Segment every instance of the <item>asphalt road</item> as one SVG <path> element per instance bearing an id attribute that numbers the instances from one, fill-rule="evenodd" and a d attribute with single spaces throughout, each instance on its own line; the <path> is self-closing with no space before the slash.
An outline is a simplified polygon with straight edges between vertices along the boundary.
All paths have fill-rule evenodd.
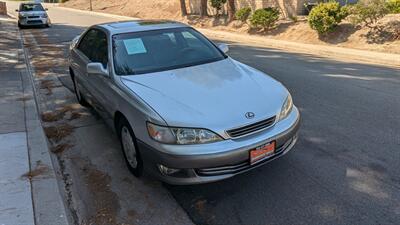
<path id="1" fill-rule="evenodd" d="M 299 141 L 294 150 L 284 157 L 260 168 L 225 181 L 210 184 L 193 186 L 174 186 L 164 185 L 196 224 L 240 224 L 249 225 L 282 224 L 400 224 L 400 69 L 352 62 L 340 61 L 309 55 L 284 52 L 273 49 L 247 46 L 246 43 L 231 43 L 229 56 L 267 73 L 281 82 L 291 91 L 295 103 L 302 113 L 302 124 Z M 68 11 L 58 8 L 50 8 L 49 14 L 53 21 L 53 27 L 44 31 L 50 43 L 65 43 L 81 32 L 88 25 L 112 20 L 106 17 Z M 65 85 L 69 86 L 68 78 L 63 78 Z"/>

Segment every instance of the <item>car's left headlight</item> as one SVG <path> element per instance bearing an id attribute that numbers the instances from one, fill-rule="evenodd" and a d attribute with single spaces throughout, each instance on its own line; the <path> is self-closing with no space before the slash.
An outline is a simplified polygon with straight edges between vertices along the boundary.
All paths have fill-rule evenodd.
<path id="1" fill-rule="evenodd" d="M 42 17 L 43 18 L 48 18 L 48 15 L 47 14 L 43 14 Z"/>
<path id="2" fill-rule="evenodd" d="M 223 140 L 221 137 L 213 132 L 206 129 L 194 128 L 188 128 L 168 127 L 156 125 L 148 122 L 147 127 L 150 137 L 159 142 L 169 144 L 178 144 L 183 145 L 194 144 L 198 144 L 209 143 Z"/>
<path id="3" fill-rule="evenodd" d="M 279 117 L 279 121 L 280 121 L 288 117 L 288 116 L 292 110 L 293 106 L 293 101 L 291 95 L 289 94 L 285 101 L 280 113 Z"/>

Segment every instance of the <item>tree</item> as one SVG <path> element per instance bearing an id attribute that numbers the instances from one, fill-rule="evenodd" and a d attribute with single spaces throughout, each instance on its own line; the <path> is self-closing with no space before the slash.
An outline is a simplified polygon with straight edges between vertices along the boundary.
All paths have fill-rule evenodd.
<path id="1" fill-rule="evenodd" d="M 208 16 L 207 9 L 207 0 L 201 0 L 200 3 L 200 15 L 201 17 Z"/>
<path id="2" fill-rule="evenodd" d="M 180 0 L 181 15 L 184 16 L 188 15 L 187 14 L 186 1 L 184 0 Z"/>
<path id="3" fill-rule="evenodd" d="M 235 6 L 235 0 L 228 0 L 228 22 L 230 22 L 234 20 L 235 18 L 236 9 Z"/>
<path id="4" fill-rule="evenodd" d="M 219 16 L 219 12 L 222 8 L 224 4 L 225 4 L 227 0 L 210 0 L 211 6 L 216 9 L 216 17 L 218 17 Z"/>

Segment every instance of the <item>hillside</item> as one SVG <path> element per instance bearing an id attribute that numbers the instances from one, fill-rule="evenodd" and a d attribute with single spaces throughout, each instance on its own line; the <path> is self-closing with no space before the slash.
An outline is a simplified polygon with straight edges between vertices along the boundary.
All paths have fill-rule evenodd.
<path id="1" fill-rule="evenodd" d="M 379 30 L 371 30 L 368 28 L 358 28 L 345 21 L 337 28 L 335 32 L 327 37 L 319 37 L 317 33 L 309 27 L 305 17 L 300 17 L 297 22 L 282 19 L 276 29 L 267 33 L 259 33 L 249 28 L 248 24 L 242 24 L 236 21 L 226 25 L 223 17 L 217 20 L 213 18 L 198 18 L 198 16 L 189 16 L 185 18 L 181 17 L 179 11 L 179 1 L 175 0 L 97 0 L 93 0 L 93 9 L 96 11 L 148 19 L 170 19 L 182 21 L 193 26 L 242 33 L 248 33 L 254 35 L 262 35 L 268 38 L 311 44 L 328 45 L 375 51 L 400 54 L 400 14 L 394 14 L 388 15 L 379 21 L 379 25 L 383 28 Z M 62 6 L 86 10 L 90 8 L 87 0 L 70 0 Z"/>

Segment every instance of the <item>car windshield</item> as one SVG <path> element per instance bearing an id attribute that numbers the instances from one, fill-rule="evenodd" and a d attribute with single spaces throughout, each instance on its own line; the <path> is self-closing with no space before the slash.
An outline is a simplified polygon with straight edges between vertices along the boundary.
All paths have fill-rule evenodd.
<path id="1" fill-rule="evenodd" d="M 198 65 L 218 61 L 226 58 L 226 56 L 206 38 L 198 32 L 191 28 L 175 28 L 173 29 L 166 29 L 113 35 L 113 52 L 115 72 L 119 75 L 129 75 L 156 72 Z"/>
<path id="2" fill-rule="evenodd" d="M 26 11 L 44 11 L 44 9 L 41 4 L 21 4 L 19 11 L 25 12 Z"/>

